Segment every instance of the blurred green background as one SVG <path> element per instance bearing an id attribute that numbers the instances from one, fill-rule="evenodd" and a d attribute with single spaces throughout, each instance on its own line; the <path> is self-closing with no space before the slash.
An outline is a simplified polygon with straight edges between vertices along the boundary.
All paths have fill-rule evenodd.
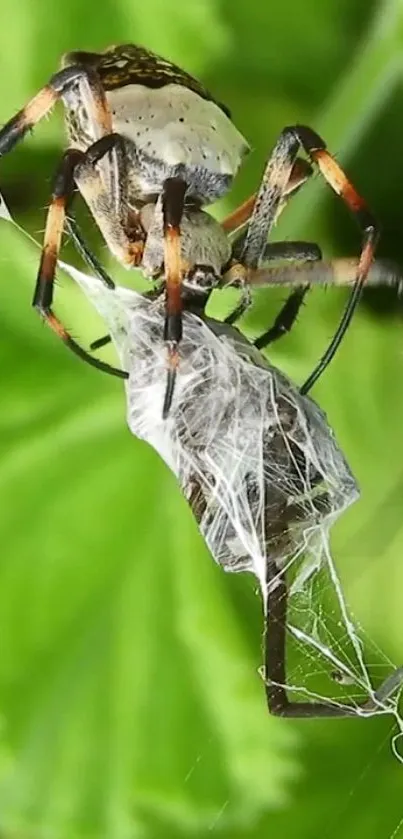
<path id="1" fill-rule="evenodd" d="M 217 836 L 227 839 L 403 837 L 403 768 L 392 755 L 393 719 L 290 722 L 269 718 L 257 669 L 260 663 L 261 605 L 251 578 L 226 576 L 211 560 L 174 480 L 152 451 L 129 435 L 124 418 L 123 385 L 83 365 L 64 349 L 29 309 L 39 254 L 20 235 L 3 223 L 0 230 L 2 405 L 0 417 L 0 836 L 45 839 Z M 231 195 L 216 211 L 224 214 L 255 187 L 269 151 L 283 125 L 304 121 L 321 132 L 383 224 L 380 253 L 403 263 L 402 210 L 403 185 L 401 52 L 403 45 L 403 3 L 348 0 L 263 3 L 258 0 L 194 0 L 188 3 L 70 0 L 58 5 L 50 0 L 3 0 L 0 10 L 0 119 L 3 123 L 49 78 L 64 50 L 101 48 L 132 39 L 160 52 L 195 74 L 231 109 L 236 123 L 254 147 Z M 395 663 L 403 662 L 403 348 L 401 313 L 395 293 L 368 293 L 336 358 L 315 391 L 361 484 L 362 498 L 334 527 L 333 546 L 349 606 L 368 637 Z M 39 239 L 54 170 L 63 142 L 61 117 L 54 115 L 0 164 L 0 186 L 16 219 Z M 285 212 L 275 237 L 317 240 L 328 257 L 358 253 L 359 233 L 342 205 L 316 177 Z M 344 291 L 313 292 L 292 334 L 274 347 L 270 358 L 297 381 L 302 382 L 329 340 L 345 301 Z M 58 309 L 77 336 L 88 342 L 103 332 L 94 314 L 63 277 L 57 293 Z M 280 305 L 272 291 L 264 291 L 243 324 L 249 335 L 261 332 Z M 96 236 L 97 251 L 116 276 L 123 278 Z"/>

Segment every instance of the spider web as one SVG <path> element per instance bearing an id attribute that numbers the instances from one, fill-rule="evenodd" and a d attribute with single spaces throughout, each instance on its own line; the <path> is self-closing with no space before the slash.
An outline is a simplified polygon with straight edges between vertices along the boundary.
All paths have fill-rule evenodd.
<path id="1" fill-rule="evenodd" d="M 202 534 L 215 561 L 227 572 L 251 571 L 257 578 L 265 608 L 269 586 L 276 586 L 276 579 L 267 580 L 267 556 L 274 560 L 277 570 L 287 571 L 289 582 L 288 634 L 290 651 L 288 655 L 289 682 L 287 687 L 292 699 L 309 699 L 350 706 L 367 699 L 364 709 L 356 707 L 356 715 L 393 714 L 399 727 L 393 745 L 403 732 L 403 725 L 398 708 L 403 669 L 394 667 L 376 648 L 368 649 L 350 616 L 329 547 L 329 530 L 336 519 L 360 496 L 356 482 L 321 409 L 311 399 L 302 396 L 287 377 L 270 365 L 235 328 L 185 312 L 181 359 L 170 416 L 165 420 L 161 419 L 166 379 L 166 350 L 163 340 L 164 305 L 162 299 L 152 301 L 132 290 L 121 287 L 111 291 L 100 282 L 62 263 L 62 267 L 81 287 L 105 321 L 124 367 L 130 374 L 126 384 L 127 420 L 132 433 L 152 445 L 177 477 L 182 490 L 192 508 Z M 375 671 L 380 688 L 374 689 L 369 671 Z"/>

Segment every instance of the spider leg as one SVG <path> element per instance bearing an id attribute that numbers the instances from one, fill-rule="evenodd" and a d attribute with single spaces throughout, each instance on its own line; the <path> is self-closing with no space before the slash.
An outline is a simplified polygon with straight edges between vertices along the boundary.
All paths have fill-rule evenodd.
<path id="1" fill-rule="evenodd" d="M 141 258 L 141 241 L 140 228 L 135 214 L 130 211 L 124 189 L 127 184 L 126 169 L 126 159 L 123 139 L 113 132 L 113 123 L 104 88 L 96 71 L 91 66 L 71 65 L 54 74 L 44 88 L 0 130 L 0 157 L 10 151 L 40 119 L 46 116 L 60 98 L 68 103 L 68 95 L 74 87 L 78 86 L 87 110 L 90 124 L 97 142 L 106 144 L 98 147 L 91 162 L 90 152 L 74 176 L 79 189 L 96 219 L 106 240 L 119 260 L 128 265 L 138 264 Z M 95 169 L 94 163 L 99 161 L 108 154 L 107 165 L 102 165 L 102 174 Z M 95 142 L 92 147 L 95 151 Z"/>
<path id="2" fill-rule="evenodd" d="M 256 347 L 261 349 L 281 337 L 292 328 L 309 287 L 313 285 L 328 286 L 349 286 L 355 283 L 360 260 L 353 258 L 347 258 L 330 261 L 319 261 L 319 256 L 315 256 L 315 245 L 307 244 L 307 248 L 312 248 L 311 256 L 307 250 L 304 262 L 294 262 L 290 265 L 266 266 L 246 274 L 247 283 L 255 287 L 266 287 L 270 286 L 295 287 L 295 291 L 291 293 L 285 302 L 272 327 L 254 342 Z M 365 279 L 368 286 L 395 286 L 398 290 L 403 287 L 403 274 L 399 266 L 388 260 L 374 260 Z M 243 286 L 245 275 L 239 279 L 238 273 L 231 274 L 231 267 L 223 279 L 223 286 Z M 248 307 L 248 300 L 243 298 L 237 308 L 226 318 L 226 322 L 232 323 L 240 317 Z M 275 243 L 279 247 L 284 243 Z M 294 243 L 285 243 L 291 247 Z M 295 243 L 298 247 L 303 243 Z M 274 244 L 267 247 L 272 248 Z"/>
<path id="3" fill-rule="evenodd" d="M 119 134 L 113 133 L 97 140 L 87 151 L 81 161 L 77 164 L 74 175 L 77 186 L 111 251 L 122 264 L 128 267 L 140 265 L 144 246 L 144 232 L 138 220 L 137 214 L 129 208 L 126 192 L 124 188 L 128 181 L 125 176 L 126 162 L 123 139 Z M 98 161 L 112 149 L 116 152 L 119 176 L 117 186 L 112 190 L 106 185 L 100 172 L 95 165 Z M 84 248 L 84 256 L 88 260 L 88 249 Z M 83 240 L 80 236 L 78 246 L 82 246 Z"/>
<path id="4" fill-rule="evenodd" d="M 282 337 L 291 330 L 296 320 L 310 285 L 305 285 L 298 288 L 288 296 L 271 327 L 254 341 L 256 348 L 262 349 Z M 315 244 L 299 242 L 293 243 L 289 242 L 283 243 L 272 243 L 266 247 L 264 257 L 266 261 L 278 258 L 292 261 L 322 261 L 322 254 L 320 248 Z"/>
<path id="5" fill-rule="evenodd" d="M 55 104 L 67 94 L 72 87 L 78 84 L 85 84 L 90 95 L 86 97 L 90 108 L 93 125 L 99 136 L 103 136 L 112 132 L 112 119 L 103 87 L 97 74 L 92 68 L 77 65 L 68 67 L 59 71 L 51 77 L 48 83 L 12 118 L 6 124 L 0 131 L 0 157 L 10 151 L 44 116 L 48 114 Z"/>
<path id="6" fill-rule="evenodd" d="M 187 186 L 185 182 L 179 178 L 170 178 L 165 181 L 163 190 L 162 201 L 164 245 L 165 280 L 166 296 L 166 312 L 164 330 L 164 340 L 167 345 L 168 352 L 167 365 L 167 380 L 163 408 L 163 419 L 167 418 L 172 401 L 177 370 L 179 362 L 178 346 L 182 338 L 182 312 L 183 306 L 181 293 L 182 279 L 180 229 Z"/>
<path id="7" fill-rule="evenodd" d="M 136 219 L 128 207 L 128 197 L 125 187 L 127 183 L 126 173 L 126 158 L 122 138 L 117 134 L 111 134 L 94 144 L 90 149 L 98 153 L 113 146 L 117 147 L 119 174 L 119 195 L 111 198 L 104 186 L 98 172 L 93 168 L 95 160 L 88 156 L 85 166 L 82 162 L 76 177 L 81 193 L 93 215 L 96 215 L 98 226 L 120 260 L 128 264 L 139 264 L 142 255 L 144 234 L 140 226 L 136 227 Z M 65 225 L 78 251 L 93 272 L 106 286 L 114 288 L 115 284 L 86 243 L 76 219 L 69 206 L 69 215 L 66 219 Z M 112 339 L 109 335 L 104 335 L 90 344 L 90 351 L 98 350 L 110 343 Z M 153 289 L 144 296 L 151 297 L 157 292 Z"/>
<path id="8" fill-rule="evenodd" d="M 305 261 L 316 260 L 321 260 L 322 255 L 318 246 L 314 243 L 294 242 L 279 242 L 266 245 L 262 260 L 268 262 L 280 259 L 293 262 L 297 260 Z M 271 336 L 260 345 L 265 346 L 280 337 L 291 329 L 295 320 L 308 288 L 304 287 L 292 294 L 285 303 L 277 317 L 273 326 L 265 335 Z M 243 293 L 238 305 L 225 319 L 226 323 L 233 324 L 242 316 L 249 307 L 251 299 L 249 285 L 249 276 L 245 283 L 242 283 Z M 228 285 L 232 284 L 230 279 Z"/>
<path id="9" fill-rule="evenodd" d="M 115 288 L 115 284 L 96 256 L 89 247 L 84 238 L 79 225 L 72 210 L 71 206 L 68 207 L 68 215 L 65 219 L 65 229 L 72 240 L 76 249 L 93 273 L 108 287 L 112 289 Z"/>
<path id="10" fill-rule="evenodd" d="M 86 153 L 73 149 L 68 150 L 63 157 L 58 171 L 55 180 L 51 203 L 48 211 L 41 260 L 33 300 L 33 306 L 63 342 L 84 361 L 99 369 L 119 377 L 127 378 L 127 373 L 93 357 L 75 341 L 52 310 L 54 283 L 56 267 L 61 244 L 67 205 L 74 187 L 75 173 L 77 167 L 90 160 L 93 166 L 96 156 L 105 153 L 98 140 Z"/>
<path id="11" fill-rule="evenodd" d="M 93 351 L 102 348 L 112 342 L 111 335 L 107 334 L 94 341 L 90 344 L 90 350 Z M 147 292 L 143 293 L 143 297 L 151 300 L 156 299 L 160 296 L 161 292 L 161 288 L 154 288 Z"/>
<path id="12" fill-rule="evenodd" d="M 248 221 L 252 214 L 257 197 L 257 192 L 247 199 L 227 217 L 221 223 L 222 227 L 229 233 L 230 233 L 242 226 Z M 293 165 L 289 180 L 285 190 L 285 197 L 295 194 L 302 185 L 304 185 L 312 173 L 312 169 L 308 162 L 301 158 L 297 158 Z M 236 245 L 240 241 L 237 238 Z"/>
<path id="13" fill-rule="evenodd" d="M 240 301 L 238 305 L 229 313 L 224 320 L 225 323 L 232 325 L 242 317 L 251 305 L 252 301 L 252 297 L 249 288 L 245 285 L 242 289 L 242 293 Z"/>
<path id="14" fill-rule="evenodd" d="M 275 716 L 301 718 L 330 718 L 355 716 L 376 711 L 377 703 L 384 702 L 403 685 L 403 668 L 397 668 L 375 692 L 374 698 L 355 705 L 348 706 L 330 702 L 302 702 L 289 700 L 287 694 L 286 655 L 287 611 L 288 591 L 284 572 L 278 570 L 273 560 L 268 559 L 267 574 L 267 599 L 265 611 L 264 646 L 264 674 L 266 695 L 269 712 Z"/>
<path id="15" fill-rule="evenodd" d="M 302 147 L 312 162 L 316 164 L 324 178 L 330 186 L 342 199 L 356 218 L 363 233 L 363 243 L 361 261 L 364 269 L 370 265 L 377 234 L 377 225 L 365 202 L 358 193 L 334 158 L 330 155 L 322 138 L 308 127 L 296 125 L 283 130 L 268 161 L 250 220 L 240 261 L 249 268 L 256 268 L 263 254 L 268 237 L 276 220 L 279 208 L 281 206 L 297 155 L 298 150 Z"/>
<path id="16" fill-rule="evenodd" d="M 276 218 L 280 214 L 287 201 L 304 185 L 312 174 L 312 168 L 304 159 L 296 158 L 290 168 L 288 180 L 276 211 Z M 269 246 L 266 239 L 264 254 L 264 259 L 277 258 L 290 259 L 321 258 L 321 256 L 310 257 L 308 250 L 310 246 L 306 243 L 275 243 Z M 223 222 L 224 228 L 228 230 L 239 226 L 254 214 L 255 205 L 259 197 L 257 193 L 249 199 L 237 210 Z M 275 322 L 276 330 L 281 328 L 284 310 L 285 331 L 289 331 L 297 317 L 301 305 L 307 289 L 306 288 L 298 306 L 296 294 L 291 295 L 292 299 L 285 303 Z M 239 304 L 226 319 L 226 323 L 233 324 L 244 314 L 251 304 L 251 295 L 245 283 L 242 283 L 243 293 Z M 235 241 L 232 250 L 232 258 L 242 262 L 246 241 L 250 225 Z M 290 322 L 290 312 L 295 312 L 292 322 Z M 312 251 L 319 251 L 316 245 L 312 245 Z M 275 257 L 276 247 L 280 256 Z"/>
<path id="17" fill-rule="evenodd" d="M 280 242 L 267 243 L 265 247 L 261 261 L 262 270 L 267 263 L 271 263 L 279 260 L 292 263 L 303 263 L 306 261 L 317 261 L 322 260 L 322 252 L 319 246 L 315 243 L 300 241 L 278 241 Z M 246 282 L 253 284 L 254 273 L 252 270 L 247 277 Z M 243 235 L 240 240 L 244 239 Z"/>
<path id="18" fill-rule="evenodd" d="M 97 162 L 109 152 L 112 164 L 103 169 L 104 180 L 106 172 L 109 190 L 104 185 L 103 194 L 109 196 L 110 215 L 114 213 L 123 226 L 130 226 L 132 221 L 127 207 L 126 196 L 121 194 L 127 180 L 124 176 L 126 163 L 122 138 L 113 132 L 112 118 L 104 89 L 96 71 L 91 66 L 72 65 L 61 70 L 52 76 L 47 85 L 10 120 L 0 131 L 0 157 L 10 151 L 43 117 L 47 115 L 57 102 L 66 98 L 71 90 L 78 85 L 81 89 L 82 97 L 89 111 L 89 119 L 97 141 L 105 140 L 104 151 L 99 147 L 93 162 Z M 122 247 L 126 254 L 130 249 L 125 238 Z M 87 160 L 88 167 L 94 172 L 89 156 Z M 83 191 L 87 180 L 83 174 Z M 119 235 L 116 247 L 119 251 Z M 98 196 L 100 204 L 103 198 Z M 98 181 L 103 183 L 100 175 Z"/>
<path id="19" fill-rule="evenodd" d="M 89 181 L 94 181 L 98 187 L 98 192 L 102 192 L 102 184 L 98 171 L 94 168 L 96 163 L 113 148 L 118 154 L 119 171 L 124 170 L 125 162 L 123 155 L 121 137 L 116 134 L 110 134 L 94 143 L 78 161 L 81 166 L 81 175 L 83 184 Z M 65 217 L 65 228 L 71 237 L 77 250 L 98 278 L 109 288 L 115 288 L 115 284 L 86 243 L 71 207 L 74 194 L 73 190 L 68 202 L 68 213 Z M 112 201 L 117 207 L 118 217 L 123 225 L 126 220 L 123 213 L 122 206 L 126 206 L 121 195 L 121 187 L 118 188 L 117 195 L 112 197 Z M 79 175 L 78 166 L 75 166 L 74 181 L 76 182 Z M 82 173 L 86 170 L 87 178 Z M 106 202 L 110 200 L 106 194 Z M 126 249 L 129 243 L 125 242 Z M 124 184 L 124 178 L 120 179 Z M 111 213 L 111 208 L 107 207 Z"/>
<path id="20" fill-rule="evenodd" d="M 316 367 L 302 387 L 300 392 L 307 393 L 332 359 L 347 329 L 360 298 L 373 258 L 378 236 L 378 227 L 369 209 L 334 158 L 330 155 L 322 138 L 308 127 L 296 125 L 284 129 L 267 164 L 249 224 L 240 261 L 248 268 L 257 268 L 265 247 L 266 241 L 276 219 L 298 150 L 301 146 L 312 162 L 317 165 L 322 175 L 333 190 L 340 196 L 357 220 L 362 232 L 362 245 L 354 289 L 332 341 Z"/>
<path id="21" fill-rule="evenodd" d="M 47 221 L 44 244 L 33 304 L 52 328 L 76 354 L 99 369 L 123 377 L 127 374 L 93 358 L 75 342 L 52 311 L 54 276 L 57 258 L 59 252 L 67 202 L 73 190 L 73 170 L 77 170 L 79 163 L 83 164 L 82 178 L 84 195 L 86 186 L 96 194 L 102 206 L 102 194 L 109 199 L 109 193 L 93 165 L 110 151 L 110 165 L 104 169 L 110 193 L 118 204 L 119 188 L 124 179 L 119 177 L 122 166 L 122 146 L 113 134 L 112 118 L 103 87 L 96 71 L 89 66 L 73 65 L 61 70 L 52 76 L 47 85 L 38 92 L 0 131 L 0 156 L 7 153 L 46 115 L 60 99 L 64 99 L 75 85 L 80 86 L 95 136 L 100 140 L 112 138 L 109 147 L 107 144 L 91 157 L 83 155 L 80 160 L 71 150 L 64 159 L 58 174 Z M 138 256 L 135 247 L 119 230 L 117 237 L 117 247 L 122 246 L 127 262 Z M 113 287 L 112 281 L 93 256 L 92 265 L 106 285 Z M 89 251 L 81 237 L 81 250 L 88 257 Z M 98 192 L 94 187 L 94 183 L 98 184 Z M 94 153 L 95 142 L 92 148 Z"/>
<path id="22" fill-rule="evenodd" d="M 271 327 L 253 342 L 257 349 L 261 350 L 282 337 L 291 330 L 296 320 L 309 288 L 308 285 L 296 290 L 289 295 L 275 319 Z"/>
<path id="23" fill-rule="evenodd" d="M 307 260 L 287 265 L 266 266 L 246 274 L 247 282 L 255 288 L 264 287 L 287 287 L 296 288 L 307 285 L 312 286 L 335 286 L 339 287 L 350 286 L 355 284 L 360 262 L 359 258 L 343 258 L 327 261 L 311 261 Z M 366 279 L 366 286 L 395 286 L 399 289 L 403 284 L 403 271 L 399 266 L 390 260 L 378 259 L 373 261 L 369 269 Z M 239 287 L 239 278 L 230 268 L 223 280 L 223 285 L 227 287 L 233 285 Z"/>

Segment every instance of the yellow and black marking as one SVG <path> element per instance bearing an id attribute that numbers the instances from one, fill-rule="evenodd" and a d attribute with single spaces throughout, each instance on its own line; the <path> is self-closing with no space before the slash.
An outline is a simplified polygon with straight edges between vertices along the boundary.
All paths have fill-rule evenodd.
<path id="1" fill-rule="evenodd" d="M 171 62 L 140 46 L 132 44 L 125 44 L 111 47 L 102 53 L 75 51 L 69 52 L 62 58 L 62 67 L 77 65 L 94 68 L 98 74 L 105 90 L 109 91 L 133 84 L 143 85 L 150 88 L 160 88 L 170 84 L 180 85 L 193 91 L 204 99 L 215 103 L 230 118 L 230 113 L 227 107 L 216 100 L 206 88 L 195 78 Z"/>

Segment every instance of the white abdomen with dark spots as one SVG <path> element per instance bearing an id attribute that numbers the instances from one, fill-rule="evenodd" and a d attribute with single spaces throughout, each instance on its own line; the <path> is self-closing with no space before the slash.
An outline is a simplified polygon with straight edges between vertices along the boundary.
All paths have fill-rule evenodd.
<path id="1" fill-rule="evenodd" d="M 137 150 L 164 170 L 164 177 L 167 170 L 182 166 L 187 170 L 204 170 L 209 176 L 232 180 L 249 148 L 246 141 L 234 125 L 216 103 L 204 99 L 187 87 L 171 84 L 155 90 L 138 84 L 126 86 L 106 93 L 111 110 L 114 130 L 136 145 Z"/>

